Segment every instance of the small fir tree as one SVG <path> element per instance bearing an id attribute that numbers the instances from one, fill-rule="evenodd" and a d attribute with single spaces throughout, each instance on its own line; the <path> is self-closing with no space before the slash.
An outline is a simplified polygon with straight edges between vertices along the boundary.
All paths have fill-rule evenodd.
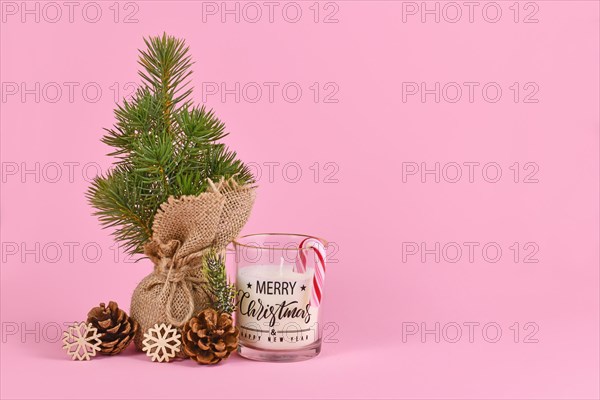
<path id="1" fill-rule="evenodd" d="M 224 125 L 211 110 L 193 105 L 190 99 L 192 92 L 189 81 L 192 63 L 186 41 L 164 35 L 145 39 L 146 49 L 139 52 L 140 75 L 143 82 L 129 102 L 124 100 L 115 110 L 116 124 L 108 130 L 102 141 L 115 149 L 108 154 L 117 158 L 113 169 L 94 180 L 87 194 L 90 203 L 97 209 L 95 213 L 104 227 L 114 227 L 116 240 L 121 241 L 126 251 L 132 254 L 142 252 L 144 243 L 151 239 L 153 219 L 160 206 L 171 196 L 198 195 L 207 189 L 207 180 L 234 179 L 241 185 L 254 182 L 249 168 L 236 158 L 236 154 L 218 141 L 227 135 Z"/>

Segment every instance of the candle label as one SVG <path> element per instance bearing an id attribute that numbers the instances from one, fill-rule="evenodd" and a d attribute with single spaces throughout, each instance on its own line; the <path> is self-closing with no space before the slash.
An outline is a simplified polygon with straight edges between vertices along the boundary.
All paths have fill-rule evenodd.
<path id="1" fill-rule="evenodd" d="M 309 345 L 318 339 L 317 330 L 317 316 L 318 308 L 311 307 L 310 302 L 312 286 L 312 274 L 287 274 L 276 279 L 268 278 L 255 274 L 251 267 L 237 273 L 237 324 L 240 331 L 240 340 L 244 345 L 267 349 L 292 349 L 299 348 Z"/>

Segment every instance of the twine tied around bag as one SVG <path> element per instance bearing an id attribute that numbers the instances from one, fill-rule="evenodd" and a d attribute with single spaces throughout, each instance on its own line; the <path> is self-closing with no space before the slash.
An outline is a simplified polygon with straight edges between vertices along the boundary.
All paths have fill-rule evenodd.
<path id="1" fill-rule="evenodd" d="M 206 252 L 205 250 L 183 257 L 176 257 L 181 244 L 178 240 L 172 240 L 166 245 L 161 245 L 154 241 L 148 243 L 145 247 L 145 254 L 155 262 L 155 269 L 162 282 L 156 282 L 149 286 L 163 285 L 160 293 L 161 297 L 166 298 L 165 311 L 165 315 L 167 322 L 175 326 L 180 326 L 193 316 L 195 309 L 194 299 L 193 295 L 194 285 L 200 286 L 207 281 L 196 276 L 193 271 L 194 267 Z M 181 287 L 187 301 L 187 312 L 180 320 L 173 316 L 173 303 L 178 287 Z"/>

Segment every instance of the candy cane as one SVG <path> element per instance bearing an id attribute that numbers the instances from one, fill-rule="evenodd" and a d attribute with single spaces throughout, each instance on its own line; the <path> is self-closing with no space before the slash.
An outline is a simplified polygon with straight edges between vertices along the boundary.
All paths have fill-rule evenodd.
<path id="1" fill-rule="evenodd" d="M 312 298 L 311 303 L 314 307 L 318 307 L 321 301 L 326 268 L 326 251 L 324 245 L 318 240 L 314 238 L 306 238 L 301 242 L 299 246 L 301 250 L 300 253 L 300 259 L 303 271 L 306 271 L 307 265 L 306 257 L 301 249 L 308 248 L 314 250 L 317 257 L 317 261 L 315 267 L 313 282 Z"/>

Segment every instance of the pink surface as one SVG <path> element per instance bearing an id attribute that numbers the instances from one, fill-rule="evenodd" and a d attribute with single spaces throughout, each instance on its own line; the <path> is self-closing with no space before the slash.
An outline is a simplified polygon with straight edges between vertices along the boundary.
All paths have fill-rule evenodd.
<path id="1" fill-rule="evenodd" d="M 440 15 L 422 14 L 422 2 L 367 1 L 307 2 L 262 4 L 181 1 L 91 2 L 58 3 L 2 1 L 1 31 L 1 242 L 1 398 L 599 398 L 599 117 L 599 4 L 595 1 L 481 2 L 473 6 L 426 2 L 428 9 L 438 7 Z M 161 366 L 130 350 L 127 355 L 71 363 L 58 344 L 57 325 L 84 318 L 89 307 L 112 298 L 128 310 L 131 291 L 152 268 L 147 260 L 133 264 L 117 251 L 108 232 L 101 230 L 83 196 L 91 177 L 111 164 L 99 139 L 113 121 L 114 99 L 126 95 L 137 78 L 136 49 L 142 46 L 142 37 L 164 32 L 187 38 L 194 58 L 196 99 L 215 109 L 232 133 L 227 140 L 259 175 L 260 188 L 253 214 L 243 233 L 283 231 L 319 235 L 333 242 L 324 300 L 327 341 L 320 356 L 308 362 L 283 365 L 251 362 L 235 356 L 218 367 L 204 368 L 187 361 Z M 434 170 L 439 162 L 439 173 L 421 174 L 423 168 Z M 440 89 L 421 97 L 421 82 L 426 90 Z M 222 13 L 224 7 L 240 14 Z"/>

